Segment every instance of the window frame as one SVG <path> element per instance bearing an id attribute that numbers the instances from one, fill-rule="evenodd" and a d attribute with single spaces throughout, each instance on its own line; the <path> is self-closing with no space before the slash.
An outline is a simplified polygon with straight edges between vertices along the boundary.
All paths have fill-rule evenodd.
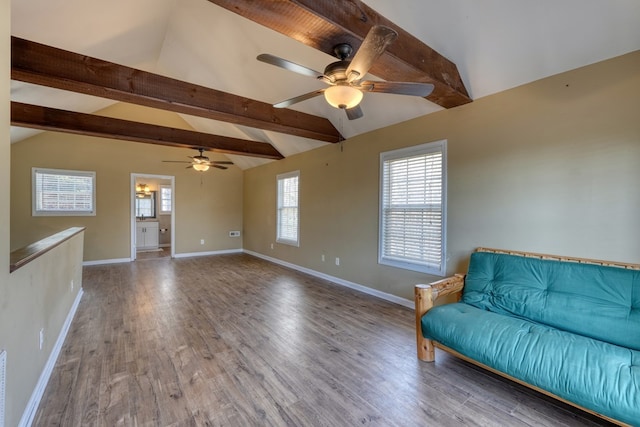
<path id="1" fill-rule="evenodd" d="M 300 243 L 300 170 L 279 174 L 276 177 L 276 242 L 293 246 L 299 247 Z M 282 210 L 284 207 L 282 206 L 283 198 L 281 183 L 284 185 L 285 180 L 293 178 L 297 178 L 296 205 L 294 206 L 289 206 L 286 208 L 290 208 L 294 207 L 296 209 L 295 240 L 286 237 L 282 237 Z"/>
<path id="2" fill-rule="evenodd" d="M 157 203 L 160 208 L 156 210 L 159 215 L 172 215 L 173 197 L 171 185 L 161 184 L 158 191 L 160 197 Z M 169 205 L 169 209 L 167 210 L 163 209 L 165 199 L 163 196 L 163 190 L 166 189 L 169 191 L 169 199 L 168 197 Z"/>
<path id="3" fill-rule="evenodd" d="M 88 171 L 68 170 L 32 167 L 32 174 L 31 190 L 32 194 L 32 216 L 96 216 L 96 171 Z M 38 209 L 37 174 L 76 177 L 86 177 L 91 178 L 91 210 L 54 210 Z"/>
<path id="4" fill-rule="evenodd" d="M 447 183 L 447 140 L 442 140 L 380 153 L 379 200 L 379 232 L 378 263 L 408 270 L 439 276 L 446 276 L 446 253 Z M 439 265 L 426 262 L 418 262 L 409 258 L 393 257 L 385 253 L 385 238 L 386 234 L 385 225 L 385 164 L 390 161 L 425 156 L 434 153 L 441 153 L 441 194 L 440 201 L 441 211 Z"/>

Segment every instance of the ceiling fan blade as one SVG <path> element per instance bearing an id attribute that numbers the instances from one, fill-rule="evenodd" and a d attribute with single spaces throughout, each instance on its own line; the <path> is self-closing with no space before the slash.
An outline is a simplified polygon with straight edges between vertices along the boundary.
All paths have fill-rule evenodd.
<path id="1" fill-rule="evenodd" d="M 228 169 L 227 167 L 219 165 L 214 165 L 216 164 L 210 166 L 212 166 L 212 167 L 225 170 Z"/>
<path id="2" fill-rule="evenodd" d="M 311 77 L 318 78 L 323 76 L 323 74 L 319 72 L 309 68 L 284 59 L 270 54 L 261 54 L 257 56 L 257 60 L 272 65 L 277 66 L 296 73 Z"/>
<path id="3" fill-rule="evenodd" d="M 320 89 L 289 99 L 273 105 L 273 107 L 278 108 L 285 108 L 296 103 L 310 99 L 322 94 L 326 89 Z"/>
<path id="4" fill-rule="evenodd" d="M 346 74 L 349 82 L 353 82 L 363 78 L 377 59 L 383 54 L 386 49 L 397 37 L 398 33 L 391 28 L 382 25 L 378 25 L 371 28 L 352 60 L 346 71 Z"/>
<path id="5" fill-rule="evenodd" d="M 349 109 L 345 109 L 346 114 L 349 120 L 354 120 L 363 117 L 363 112 L 360 106 L 361 105 L 358 105 L 354 107 Z"/>
<path id="6" fill-rule="evenodd" d="M 212 164 L 227 165 L 233 165 L 234 163 L 230 161 L 212 161 L 208 163 Z"/>
<path id="7" fill-rule="evenodd" d="M 388 93 L 393 94 L 426 97 L 433 91 L 434 85 L 429 83 L 407 82 L 368 81 L 360 82 L 358 89 L 366 92 L 383 93 Z"/>

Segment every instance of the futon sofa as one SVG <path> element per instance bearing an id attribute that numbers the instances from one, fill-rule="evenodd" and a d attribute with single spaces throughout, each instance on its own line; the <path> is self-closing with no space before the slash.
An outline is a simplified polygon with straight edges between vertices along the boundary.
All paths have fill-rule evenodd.
<path id="1" fill-rule="evenodd" d="M 428 285 L 415 285 L 418 358 L 427 361 L 435 360 L 434 346 L 499 374 L 618 424 L 640 425 L 640 265 L 606 262 L 481 248 L 471 254 L 467 275 L 459 274 Z M 449 303 L 433 306 L 436 300 L 448 295 Z"/>

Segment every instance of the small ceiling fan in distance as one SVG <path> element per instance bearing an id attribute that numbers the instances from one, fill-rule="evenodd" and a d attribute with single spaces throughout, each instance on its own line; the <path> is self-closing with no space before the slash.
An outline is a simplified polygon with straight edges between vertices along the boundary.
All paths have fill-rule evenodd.
<path id="1" fill-rule="evenodd" d="M 425 97 L 433 91 L 434 86 L 430 83 L 374 81 L 362 80 L 376 60 L 383 54 L 386 49 L 398 36 L 397 31 L 385 26 L 379 25 L 371 28 L 357 52 L 350 59 L 353 52 L 352 46 L 347 43 L 338 44 L 334 48 L 334 53 L 339 60 L 328 65 L 322 73 L 279 57 L 269 54 L 262 54 L 257 57 L 259 61 L 280 67 L 297 73 L 324 81 L 330 87 L 317 90 L 274 104 L 275 108 L 285 108 L 302 101 L 324 94 L 326 101 L 331 105 L 337 108 L 344 109 L 349 120 L 353 120 L 363 117 L 363 111 L 359 105 L 365 92 L 394 94 Z"/>
<path id="2" fill-rule="evenodd" d="M 233 162 L 229 161 L 210 161 L 209 158 L 203 155 L 204 148 L 198 148 L 199 154 L 195 156 L 186 156 L 193 160 L 189 161 L 179 161 L 163 160 L 163 162 L 176 163 L 191 163 L 187 168 L 192 168 L 197 171 L 202 172 L 207 171 L 211 167 L 225 170 L 229 168 L 222 165 L 233 165 Z"/>

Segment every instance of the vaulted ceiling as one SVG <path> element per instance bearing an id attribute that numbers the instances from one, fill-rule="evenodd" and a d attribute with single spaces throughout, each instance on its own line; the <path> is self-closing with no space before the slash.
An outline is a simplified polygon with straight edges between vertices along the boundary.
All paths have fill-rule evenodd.
<path id="1" fill-rule="evenodd" d="M 118 128 L 121 138 L 142 142 L 169 144 L 187 140 L 225 153 L 243 169 L 335 142 L 338 133 L 346 138 L 457 105 L 538 79 L 640 49 L 640 4 L 634 0 L 566 0 L 562 2 L 488 1 L 457 0 L 442 2 L 419 0 L 264 1 L 196 0 L 16 0 L 12 2 L 12 36 L 70 52 L 198 86 L 197 92 L 207 102 L 220 99 L 220 95 L 244 98 L 229 119 L 224 112 L 200 114 L 187 108 L 175 109 L 195 130 L 188 134 L 128 122 L 85 119 L 90 129 L 78 133 L 102 136 Z M 257 61 L 256 55 L 270 53 L 320 71 L 335 58 L 329 55 L 336 42 L 349 42 L 356 48 L 373 24 L 387 24 L 400 32 L 397 40 L 372 67 L 370 79 L 423 81 L 435 84 L 434 93 L 426 98 L 367 92 L 361 105 L 365 117 L 348 121 L 343 112 L 328 105 L 321 96 L 290 106 L 291 111 L 270 109 L 270 104 L 324 87 L 323 82 Z M 94 90 L 77 91 L 65 85 L 42 86 L 43 81 L 16 78 L 11 84 L 12 111 L 12 142 L 17 142 L 39 130 L 66 129 L 78 120 L 71 113 L 91 114 L 117 101 L 136 102 Z M 186 104 L 182 99 L 164 99 L 162 89 L 144 99 L 159 98 L 158 108 Z M 176 85 L 178 97 L 191 89 Z M 313 127 L 314 131 L 308 134 L 293 128 Z M 106 67 L 97 73 L 105 77 Z"/>

